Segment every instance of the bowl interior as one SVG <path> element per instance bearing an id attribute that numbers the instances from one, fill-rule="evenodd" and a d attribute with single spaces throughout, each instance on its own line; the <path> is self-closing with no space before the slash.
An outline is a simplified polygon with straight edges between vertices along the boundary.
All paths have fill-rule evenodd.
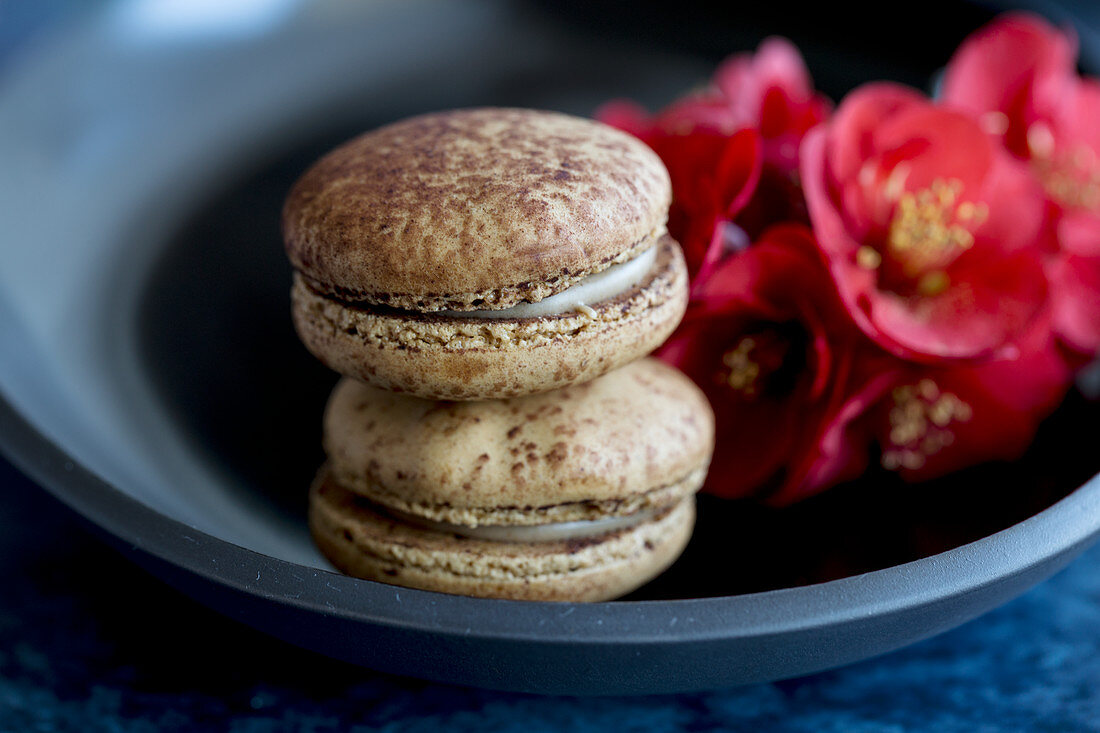
<path id="1" fill-rule="evenodd" d="M 802 45 L 820 87 L 834 97 L 865 79 L 888 77 L 923 86 L 959 39 L 984 19 L 984 11 L 953 5 L 928 32 L 937 45 L 886 47 L 873 37 L 854 42 L 838 20 L 789 22 L 765 8 L 706 20 L 673 13 L 624 17 L 577 2 L 558 5 L 439 4 L 426 14 L 386 2 L 350 9 L 344 3 L 322 2 L 295 8 L 248 33 L 218 27 L 165 36 L 153 18 L 112 12 L 75 31 L 22 66 L 0 90 L 0 155 L 13 173 L 0 182 L 0 217 L 9 227 L 0 279 L 0 390 L 37 427 L 76 459 L 125 492 L 172 518 L 244 547 L 295 563 L 328 567 L 309 541 L 304 522 L 306 488 L 320 461 L 320 415 L 334 378 L 299 346 L 289 323 L 289 269 L 281 249 L 277 215 L 288 187 L 314 158 L 353 134 L 410 114 L 446 107 L 487 104 L 544 107 L 587 115 L 606 99 L 625 95 L 656 107 L 704 79 L 715 62 L 781 28 Z M 1096 408 L 1072 399 L 1051 419 L 1028 457 L 1017 466 L 986 466 L 916 489 L 879 474 L 783 512 L 703 497 L 695 539 L 674 569 L 630 598 L 699 598 L 815 583 L 924 557 L 990 534 L 1036 513 L 1082 484 L 1097 468 L 1080 425 L 1096 419 Z M 730 29 L 718 35 L 708 21 Z"/>
<path id="2" fill-rule="evenodd" d="M 258 498 L 292 524 L 305 525 L 305 489 L 324 457 L 320 447 L 320 414 L 336 377 L 308 354 L 295 337 L 287 316 L 290 270 L 279 247 L 278 214 L 285 192 L 309 162 L 341 138 L 323 138 L 289 151 L 224 190 L 189 220 L 164 250 L 145 284 L 138 314 L 143 366 L 171 417 L 193 449 L 232 478 L 224 487 L 242 502 Z M 939 481 L 911 487 L 885 472 L 871 471 L 863 479 L 782 511 L 700 496 L 699 522 L 689 549 L 669 572 L 629 598 L 638 599 L 720 596 L 821 582 L 915 560 L 984 537 L 1039 512 L 1085 482 L 1097 468 L 1080 425 L 1097 418 L 1097 408 L 1075 396 L 1047 422 L 1038 440 L 1023 462 L 982 466 Z M 715 573 L 715 557 L 731 559 L 727 570 Z"/>

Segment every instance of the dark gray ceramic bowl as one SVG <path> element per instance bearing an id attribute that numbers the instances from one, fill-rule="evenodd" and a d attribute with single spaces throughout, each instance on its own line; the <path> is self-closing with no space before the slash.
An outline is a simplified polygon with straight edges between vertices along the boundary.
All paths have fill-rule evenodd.
<path id="1" fill-rule="evenodd" d="M 318 417 L 333 378 L 297 345 L 288 321 L 289 272 L 278 241 L 278 207 L 289 184 L 315 156 L 351 133 L 427 109 L 478 104 L 514 104 L 588 113 L 601 101 L 622 94 L 657 105 L 700 80 L 722 54 L 754 45 L 762 29 L 790 32 L 804 48 L 821 87 L 835 96 L 863 79 L 886 76 L 921 85 L 983 14 L 954 7 L 908 47 L 885 48 L 849 39 L 808 16 L 792 27 L 778 10 L 756 18 L 709 17 L 699 25 L 679 8 L 660 16 L 569 3 L 549 9 L 500 3 L 437 4 L 428 12 L 399 3 L 272 2 L 214 17 L 149 11 L 155 4 L 119 4 L 28 53 L 0 79 L 0 221 L 4 221 L 0 280 L 0 442 L 11 459 L 150 570 L 220 611 L 286 640 L 377 669 L 464 684 L 548 693 L 670 692 L 794 676 L 878 654 L 952 627 L 1012 597 L 1065 564 L 1100 532 L 1100 479 L 1094 479 L 1096 408 L 1074 398 L 1047 424 L 1030 455 L 1014 466 L 986 466 L 916 490 L 875 475 L 784 513 L 704 499 L 696 538 L 672 571 L 624 601 L 583 606 L 477 600 L 395 588 L 333 574 L 310 543 L 304 525 L 305 488 L 320 458 Z M 844 38 L 843 50 L 819 39 Z"/>

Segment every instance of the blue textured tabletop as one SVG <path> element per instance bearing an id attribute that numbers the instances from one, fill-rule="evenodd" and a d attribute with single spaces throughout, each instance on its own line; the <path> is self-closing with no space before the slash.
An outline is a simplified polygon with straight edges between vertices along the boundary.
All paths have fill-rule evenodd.
<path id="1" fill-rule="evenodd" d="M 1016 600 L 956 630 L 878 659 L 803 679 L 707 693 L 637 698 L 550 698 L 473 690 L 381 675 L 305 652 L 217 615 L 145 574 L 91 535 L 78 518 L 0 460 L 0 731 L 163 731 L 524 730 L 616 730 L 949 731 L 1100 730 L 1100 546 L 1091 550 L 1060 574 Z"/>

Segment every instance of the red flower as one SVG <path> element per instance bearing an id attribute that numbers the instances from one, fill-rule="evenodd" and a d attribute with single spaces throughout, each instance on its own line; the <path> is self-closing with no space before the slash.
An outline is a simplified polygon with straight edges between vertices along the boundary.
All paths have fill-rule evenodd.
<path id="1" fill-rule="evenodd" d="M 598 115 L 601 120 L 641 137 L 660 157 L 669 171 L 674 196 L 669 212 L 668 229 L 683 248 L 690 276 L 694 277 L 699 271 L 718 231 L 719 223 L 733 221 L 746 206 L 756 191 L 762 168 L 760 136 L 752 129 L 743 129 L 732 134 L 726 134 L 702 127 L 685 134 L 669 131 L 662 126 L 648 121 L 643 112 L 624 101 L 604 106 Z"/>
<path id="2" fill-rule="evenodd" d="M 858 326 L 885 349 L 905 358 L 934 361 L 990 356 L 1026 329 L 1045 301 L 1046 285 L 1035 246 L 1043 227 L 1044 199 L 1025 169 L 993 143 L 970 117 L 935 106 L 913 90 L 886 83 L 863 86 L 844 99 L 831 122 L 808 133 L 801 150 L 803 183 L 814 231 L 843 301 Z"/>
<path id="3" fill-rule="evenodd" d="M 866 442 L 851 442 L 844 428 L 887 388 L 873 385 L 873 379 L 855 379 L 852 361 L 860 344 L 872 354 L 880 353 L 852 326 L 815 251 L 812 233 L 801 224 L 773 228 L 751 247 L 718 263 L 695 285 L 695 302 L 681 327 L 659 354 L 689 375 L 707 393 L 717 416 L 717 445 L 706 487 L 711 492 L 730 499 L 768 492 L 773 503 L 788 503 L 860 473 L 866 462 Z"/>
<path id="4" fill-rule="evenodd" d="M 691 275 L 698 273 L 713 239 L 718 222 L 733 220 L 746 205 L 756 189 L 761 170 L 760 142 L 753 130 L 743 130 L 728 136 L 710 132 L 698 131 L 690 135 L 667 135 L 656 133 L 648 142 L 661 157 L 669 171 L 673 189 L 673 201 L 669 213 L 669 231 L 682 245 Z"/>
<path id="5" fill-rule="evenodd" d="M 797 172 L 799 144 L 805 133 L 828 117 L 832 106 L 826 98 L 814 91 L 811 77 L 797 48 L 784 38 L 769 38 L 762 43 L 754 54 L 738 54 L 726 60 L 714 73 L 713 84 L 723 102 L 743 124 L 758 129 L 764 141 L 765 161 L 786 174 Z"/>
<path id="6" fill-rule="evenodd" d="M 814 91 L 811 77 L 797 49 L 785 38 L 768 38 L 754 52 L 732 55 L 718 67 L 709 85 L 680 99 L 652 117 L 634 102 L 619 100 L 603 105 L 595 114 L 601 121 L 629 132 L 647 141 L 654 135 L 687 135 L 700 131 L 729 135 L 744 129 L 755 129 L 763 139 L 766 163 L 787 175 L 798 171 L 798 145 L 806 132 L 827 118 L 832 106 L 827 98 Z"/>
<path id="7" fill-rule="evenodd" d="M 634 103 L 620 100 L 605 105 L 596 112 L 599 120 L 640 137 L 656 151 L 671 173 L 674 196 L 669 218 L 669 231 L 683 245 L 690 273 L 694 276 L 703 266 L 708 251 L 723 242 L 735 251 L 776 221 L 805 221 L 802 193 L 795 182 L 798 146 L 804 133 L 827 116 L 830 106 L 825 98 L 813 92 L 811 79 L 796 49 L 784 39 L 768 39 L 755 54 L 737 54 L 722 64 L 707 89 L 682 98 L 653 116 Z"/>
<path id="8" fill-rule="evenodd" d="M 881 450 L 882 465 L 911 481 L 930 479 L 986 461 L 1018 459 L 1027 448 L 1041 420 L 1061 401 L 1070 383 L 1070 374 L 1052 336 L 1049 319 L 1044 318 L 1008 351 L 1008 357 L 975 366 L 926 367 L 898 362 L 892 385 L 880 403 L 868 413 Z"/>
<path id="9" fill-rule="evenodd" d="M 1034 18 L 1016 14 L 968 39 L 948 68 L 943 105 L 892 83 L 867 85 L 847 96 L 831 120 L 829 103 L 815 92 L 800 55 L 789 43 L 775 38 L 722 64 L 705 90 L 686 96 L 655 115 L 627 101 L 603 106 L 598 117 L 645 140 L 666 162 L 674 187 L 668 229 L 684 246 L 693 280 L 691 305 L 684 322 L 658 355 L 686 372 L 707 393 L 717 417 L 717 445 L 705 490 L 726 498 L 756 497 L 777 506 L 794 502 L 864 473 L 873 444 L 879 447 L 882 466 L 910 480 L 928 479 L 981 462 L 1018 458 L 1072 381 L 1063 345 L 1076 349 L 1078 360 L 1100 347 L 1100 126 L 1100 84 L 1078 78 L 1074 69 L 1075 40 Z"/>
<path id="10" fill-rule="evenodd" d="M 1046 119 L 1048 112 L 1059 105 L 1075 74 L 1076 39 L 1060 32 L 1036 16 L 1014 13 L 1004 15 L 966 39 L 953 56 L 945 73 L 942 97 L 944 103 L 954 108 L 971 112 L 986 131 L 999 137 L 1010 151 L 1024 159 L 1029 157 L 1028 133 L 1031 124 Z"/>
<path id="11" fill-rule="evenodd" d="M 1100 257 L 1076 255 L 1071 252 L 1062 252 L 1048 259 L 1046 271 L 1052 285 L 1052 305 L 1055 330 L 1062 344 L 1068 346 L 1075 354 L 1074 363 L 1085 363 L 1095 355 L 1100 346 Z"/>
<path id="12" fill-rule="evenodd" d="M 1084 356 L 1092 356 L 1100 346 L 1100 239 L 1100 129 L 1100 85 L 1095 80 L 1079 78 L 1076 72 L 1076 40 L 1070 33 L 1057 30 L 1038 17 L 1024 14 L 1009 14 L 998 19 L 966 40 L 949 63 L 944 84 L 944 103 L 973 115 L 987 132 L 1018 158 L 1027 162 L 1046 193 L 1055 243 L 1046 259 L 1054 310 L 1054 327 L 1064 344 Z"/>

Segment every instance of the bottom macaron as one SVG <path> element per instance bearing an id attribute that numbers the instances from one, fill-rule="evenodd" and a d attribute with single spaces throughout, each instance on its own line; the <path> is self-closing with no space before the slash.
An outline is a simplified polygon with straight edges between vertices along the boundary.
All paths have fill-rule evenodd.
<path id="1" fill-rule="evenodd" d="M 338 569 L 349 575 L 413 588 L 480 597 L 522 600 L 584 602 L 610 600 L 634 590 L 663 572 L 680 555 L 691 536 L 695 517 L 694 494 L 669 506 L 608 520 L 570 522 L 524 537 L 532 528 L 511 528 L 480 534 L 460 526 L 425 520 L 383 507 L 335 483 L 326 467 L 321 470 L 310 491 L 310 529 L 318 547 Z"/>

